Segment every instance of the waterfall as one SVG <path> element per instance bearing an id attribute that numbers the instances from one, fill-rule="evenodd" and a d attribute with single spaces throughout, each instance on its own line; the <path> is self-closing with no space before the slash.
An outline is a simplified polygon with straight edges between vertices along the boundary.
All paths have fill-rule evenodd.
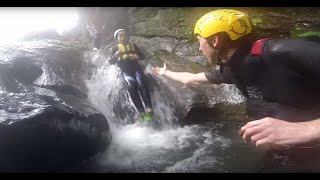
<path id="1" fill-rule="evenodd" d="M 156 128 L 138 121 L 138 114 L 132 102 L 126 89 L 126 85 L 121 77 L 120 69 L 115 65 L 110 65 L 106 60 L 108 56 L 103 54 L 103 50 L 90 54 L 86 60 L 96 65 L 97 68 L 92 70 L 92 77 L 86 81 L 88 89 L 88 99 L 94 107 L 105 115 L 109 123 L 112 135 L 112 141 L 110 147 L 103 153 L 92 159 L 89 164 L 91 171 L 98 172 L 220 172 L 233 171 L 229 169 L 237 158 L 230 160 L 230 156 L 237 156 L 237 148 L 243 149 L 245 156 L 250 157 L 248 149 L 249 146 L 241 144 L 243 143 L 237 132 L 240 125 L 232 124 L 219 123 L 199 125 L 192 125 L 181 127 L 177 125 L 177 118 L 175 110 L 174 99 L 164 85 L 157 78 L 152 76 L 152 73 L 149 67 L 146 68 L 145 73 L 151 86 L 150 92 L 154 113 L 154 119 L 161 128 Z M 247 166 L 242 165 L 245 173 L 253 169 L 250 163 L 257 160 L 255 156 L 245 159 Z M 225 128 L 230 129 L 227 134 L 224 134 Z M 233 146 L 234 143 L 241 145 L 239 146 Z M 231 139 L 236 139 L 233 143 Z M 228 161 L 224 162 L 227 157 Z M 89 172 L 88 168 L 84 168 Z"/>

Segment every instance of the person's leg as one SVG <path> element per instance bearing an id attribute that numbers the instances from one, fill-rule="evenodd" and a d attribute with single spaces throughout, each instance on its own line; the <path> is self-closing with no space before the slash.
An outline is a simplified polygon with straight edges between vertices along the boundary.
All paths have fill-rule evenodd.
<path id="1" fill-rule="evenodd" d="M 140 92 L 143 100 L 146 106 L 147 110 L 147 112 L 151 112 L 152 110 L 151 99 L 149 93 L 148 88 L 144 80 L 144 76 L 143 72 L 139 71 L 136 71 L 135 76 L 136 74 L 136 79 L 138 83 L 139 89 Z"/>
<path id="2" fill-rule="evenodd" d="M 124 78 L 128 86 L 128 91 L 133 102 L 135 106 L 139 112 L 140 113 L 144 113 L 145 111 L 139 95 L 138 90 L 138 85 L 134 78 L 128 74 L 127 73 L 123 73 Z"/>
<path id="3" fill-rule="evenodd" d="M 94 47 L 98 49 L 100 49 L 102 41 L 101 38 L 102 38 L 101 33 L 96 33 L 94 37 Z"/>

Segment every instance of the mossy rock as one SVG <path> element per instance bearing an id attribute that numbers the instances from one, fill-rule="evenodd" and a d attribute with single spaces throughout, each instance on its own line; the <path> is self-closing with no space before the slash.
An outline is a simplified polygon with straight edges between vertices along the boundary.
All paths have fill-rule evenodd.
<path id="1" fill-rule="evenodd" d="M 218 114 L 219 119 L 224 119 L 228 121 L 238 121 L 245 122 L 247 121 L 246 114 L 246 104 L 244 103 L 232 105 L 220 103 L 219 105 L 218 103 L 214 109 L 215 113 Z"/>
<path id="2" fill-rule="evenodd" d="M 198 19 L 203 15 L 203 11 L 207 12 L 217 8 L 171 8 L 161 9 L 152 8 L 143 11 L 152 12 L 157 12 L 157 15 L 152 18 L 149 18 L 148 21 L 139 22 L 131 25 L 130 29 L 132 33 L 137 35 L 154 37 L 155 36 L 160 36 L 175 37 L 179 39 L 190 39 L 188 40 L 194 39 L 193 30 L 195 24 Z"/>
<path id="3" fill-rule="evenodd" d="M 296 38 L 303 38 L 312 37 L 317 36 L 315 37 L 320 37 L 320 31 L 314 31 L 298 30 L 292 30 L 291 33 L 292 34 L 291 37 Z"/>
<path id="4" fill-rule="evenodd" d="M 189 111 L 184 118 L 183 122 L 182 122 L 184 125 L 198 123 L 210 121 L 215 122 L 223 121 L 224 122 L 239 122 L 244 123 L 248 122 L 248 120 L 246 116 L 246 103 L 234 104 L 223 103 L 219 103 L 214 106 L 215 107 L 199 106 L 193 107 L 193 108 L 189 110 Z"/>
<path id="5" fill-rule="evenodd" d="M 141 22 L 146 21 L 156 16 L 159 10 L 164 9 L 162 8 L 136 8 L 137 10 L 137 12 L 133 13 L 129 16 L 131 20 L 132 25 L 133 24 Z"/>

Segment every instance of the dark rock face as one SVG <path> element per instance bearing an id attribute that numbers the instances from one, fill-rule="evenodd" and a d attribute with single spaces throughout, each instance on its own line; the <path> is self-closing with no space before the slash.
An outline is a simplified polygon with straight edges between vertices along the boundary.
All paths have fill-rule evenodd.
<path id="1" fill-rule="evenodd" d="M 30 84 L 43 73 L 43 71 L 37 62 L 31 58 L 25 57 L 23 58 L 22 57 L 14 59 L 12 69 L 12 74 L 18 82 L 19 81 L 23 83 Z"/>
<path id="2" fill-rule="evenodd" d="M 87 159 L 100 152 L 103 152 L 108 146 L 111 140 L 111 136 L 108 122 L 102 114 L 90 106 L 86 99 L 86 90 L 82 78 L 86 77 L 86 70 L 81 69 L 84 67 L 80 54 L 80 50 L 71 45 L 57 44 L 58 42 L 40 41 L 37 42 L 17 44 L 12 48 L 2 48 L 0 53 L 2 57 L 0 61 L 0 156 L 1 160 L 0 165 L 0 171 L 57 171 L 65 169 L 75 165 L 80 162 Z"/>
<path id="3" fill-rule="evenodd" d="M 221 121 L 219 120 L 228 121 L 242 121 L 245 119 L 246 107 L 246 100 L 239 90 L 233 85 L 222 84 L 220 85 L 203 85 L 199 86 L 187 85 L 182 85 L 179 83 L 169 80 L 164 77 L 157 77 L 152 84 L 158 84 L 153 87 L 162 93 L 163 98 L 167 99 L 167 101 L 171 103 L 172 110 L 179 118 L 179 125 L 194 124 L 202 123 L 205 121 Z"/>

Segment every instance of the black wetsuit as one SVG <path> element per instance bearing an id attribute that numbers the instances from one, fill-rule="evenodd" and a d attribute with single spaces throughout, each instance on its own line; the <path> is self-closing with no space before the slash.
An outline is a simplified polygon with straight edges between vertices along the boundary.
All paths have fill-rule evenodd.
<path id="1" fill-rule="evenodd" d="M 123 77 L 127 84 L 129 93 L 132 100 L 137 109 L 140 113 L 144 113 L 145 111 L 138 92 L 140 92 L 141 95 L 145 105 L 146 105 L 146 108 L 151 108 L 151 101 L 149 93 L 148 88 L 145 83 L 144 73 L 141 67 L 138 62 L 142 60 L 146 57 L 145 56 L 141 51 L 136 44 L 132 43 L 134 51 L 131 53 L 135 53 L 139 56 L 138 60 L 125 59 L 121 58 L 120 60 L 115 56 L 115 52 L 118 51 L 118 47 L 113 47 L 112 50 L 112 56 L 109 61 L 110 64 L 114 64 L 117 63 L 117 64 L 121 70 Z"/>
<path id="2" fill-rule="evenodd" d="M 239 48 L 232 56 L 226 64 L 221 64 L 218 69 L 213 69 L 205 73 L 206 78 L 214 83 L 230 83 L 235 84 L 242 93 L 248 98 L 247 114 L 254 119 L 259 119 L 265 117 L 272 117 L 292 121 L 305 121 L 320 118 L 320 44 L 318 43 L 305 40 L 299 40 L 289 39 L 285 40 L 275 39 L 270 39 L 264 42 L 263 51 L 262 55 L 256 55 L 250 54 L 252 44 Z"/>

